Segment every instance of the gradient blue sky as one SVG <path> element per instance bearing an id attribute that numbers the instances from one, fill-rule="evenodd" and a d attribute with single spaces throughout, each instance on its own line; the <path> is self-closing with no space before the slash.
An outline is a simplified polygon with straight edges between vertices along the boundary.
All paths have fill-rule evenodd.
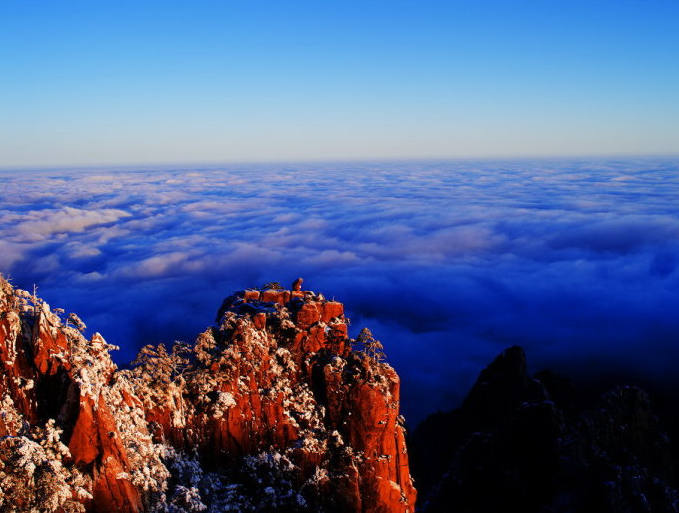
<path id="1" fill-rule="evenodd" d="M 679 147 L 679 1 L 597 1 L 361 2 L 55 1 L 5 0 L 0 3 L 0 167 L 110 163 L 488 156 L 606 154 L 671 154 Z"/>

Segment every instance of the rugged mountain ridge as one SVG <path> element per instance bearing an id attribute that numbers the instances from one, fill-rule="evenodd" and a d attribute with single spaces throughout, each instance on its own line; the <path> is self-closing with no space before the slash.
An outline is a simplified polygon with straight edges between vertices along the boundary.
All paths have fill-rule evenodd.
<path id="1" fill-rule="evenodd" d="M 420 497 L 417 510 L 429 513 L 447 512 L 502 513 L 675 513 L 679 511 L 679 490 L 671 442 L 648 394 L 637 386 L 615 386 L 602 394 L 580 393 L 568 379 L 546 370 L 533 375 L 528 374 L 525 352 L 516 345 L 505 350 L 481 373 L 461 407 L 455 410 L 433 414 L 423 421 L 409 439 L 413 474 L 417 480 Z"/>
<path id="2" fill-rule="evenodd" d="M 349 339 L 343 305 L 307 290 L 244 290 L 224 300 L 215 325 L 199 335 L 195 343 L 144 347 L 130 369 L 118 370 L 109 357 L 111 347 L 98 333 L 86 340 L 78 317 L 66 319 L 34 295 L 15 288 L 0 277 L 0 501 L 0 512 L 162 512 L 166 513 L 244 511 L 413 512 L 416 492 L 410 477 L 403 419 L 399 414 L 399 377 L 375 352 L 356 349 L 357 342 Z M 374 341 L 368 335 L 358 345 Z"/>

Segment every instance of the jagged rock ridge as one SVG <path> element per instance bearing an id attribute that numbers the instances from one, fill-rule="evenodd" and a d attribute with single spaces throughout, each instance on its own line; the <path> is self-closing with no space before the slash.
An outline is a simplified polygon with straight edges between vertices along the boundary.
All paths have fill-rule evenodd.
<path id="1" fill-rule="evenodd" d="M 409 472 L 403 419 L 399 414 L 399 377 L 389 365 L 355 348 L 348 337 L 343 305 L 306 290 L 246 290 L 226 299 L 219 312 L 217 324 L 199 335 L 195 343 L 144 347 L 130 369 L 118 370 L 109 357 L 110 346 L 98 333 L 86 340 L 79 322 L 65 321 L 42 300 L 0 279 L 0 493 L 0 512 L 160 512 L 164 513 L 242 511 L 413 512 L 416 494 Z"/>
<path id="2" fill-rule="evenodd" d="M 431 415 L 413 432 L 410 442 L 413 472 L 422 498 L 417 510 L 432 513 L 453 511 L 483 513 L 568 513 L 572 512 L 601 513 L 675 513 L 679 511 L 679 494 L 670 441 L 660 420 L 654 412 L 648 394 L 635 386 L 615 386 L 601 396 L 581 398 L 569 380 L 548 371 L 529 376 L 524 351 L 515 345 L 501 353 L 481 374 L 461 407 L 453 411 Z"/>

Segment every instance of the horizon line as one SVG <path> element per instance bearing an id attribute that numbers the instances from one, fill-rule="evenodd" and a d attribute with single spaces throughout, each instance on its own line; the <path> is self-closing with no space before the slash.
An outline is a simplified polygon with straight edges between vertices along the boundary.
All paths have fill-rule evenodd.
<path id="1" fill-rule="evenodd" d="M 171 166 L 182 167 L 210 167 L 248 165 L 305 164 L 383 163 L 396 163 L 474 161 L 484 161 L 488 162 L 505 161 L 609 159 L 674 159 L 679 158 L 679 152 L 674 153 L 632 153 L 552 154 L 520 154 L 496 155 L 436 156 L 382 157 L 336 158 L 262 159 L 246 159 L 190 161 L 144 161 L 132 162 L 128 161 L 77 163 L 63 163 L 48 164 L 44 163 L 8 165 L 0 165 L 0 172 L 22 171 L 81 170 L 89 168 L 99 169 L 122 168 L 126 169 L 137 167 L 162 168 Z"/>

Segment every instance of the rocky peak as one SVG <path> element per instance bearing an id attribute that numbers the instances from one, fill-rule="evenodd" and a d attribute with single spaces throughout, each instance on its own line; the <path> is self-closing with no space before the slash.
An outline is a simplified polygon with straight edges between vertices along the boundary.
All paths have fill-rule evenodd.
<path id="1" fill-rule="evenodd" d="M 603 513 L 632 512 L 678 512 L 679 495 L 671 453 L 671 443 L 652 407 L 648 394 L 634 386 L 617 386 L 601 396 L 587 397 L 584 403 L 568 379 L 547 371 L 530 376 L 527 371 L 525 354 L 520 347 L 511 347 L 502 352 L 480 375 L 462 406 L 455 410 L 430 416 L 413 433 L 410 445 L 413 455 L 413 468 L 422 496 L 418 510 L 432 513 L 454 511 L 538 513 L 549 512 L 595 511 Z"/>
<path id="2" fill-rule="evenodd" d="M 0 432 L 0 498 L 2 511 L 28 511 L 42 503 L 42 511 L 139 512 L 252 511 L 413 512 L 416 495 L 409 471 L 404 429 L 399 411 L 399 377 L 389 365 L 370 356 L 348 338 L 343 305 L 310 291 L 273 289 L 240 291 L 223 301 L 216 324 L 197 336 L 195 343 L 143 347 L 130 369 L 118 370 L 109 357 L 111 348 L 98 333 L 87 340 L 78 327 L 32 295 L 19 290 L 0 278 L 0 399 L 3 403 Z M 45 469 L 38 472 L 33 460 L 42 462 Z"/>
<path id="3" fill-rule="evenodd" d="M 522 403 L 542 401 L 548 398 L 548 394 L 542 384 L 537 380 L 530 377 L 527 370 L 526 355 L 522 348 L 518 346 L 513 346 L 506 349 L 495 358 L 480 374 L 464 402 L 463 407 L 468 415 L 476 417 L 476 423 L 480 426 L 496 423 L 509 415 Z"/>

